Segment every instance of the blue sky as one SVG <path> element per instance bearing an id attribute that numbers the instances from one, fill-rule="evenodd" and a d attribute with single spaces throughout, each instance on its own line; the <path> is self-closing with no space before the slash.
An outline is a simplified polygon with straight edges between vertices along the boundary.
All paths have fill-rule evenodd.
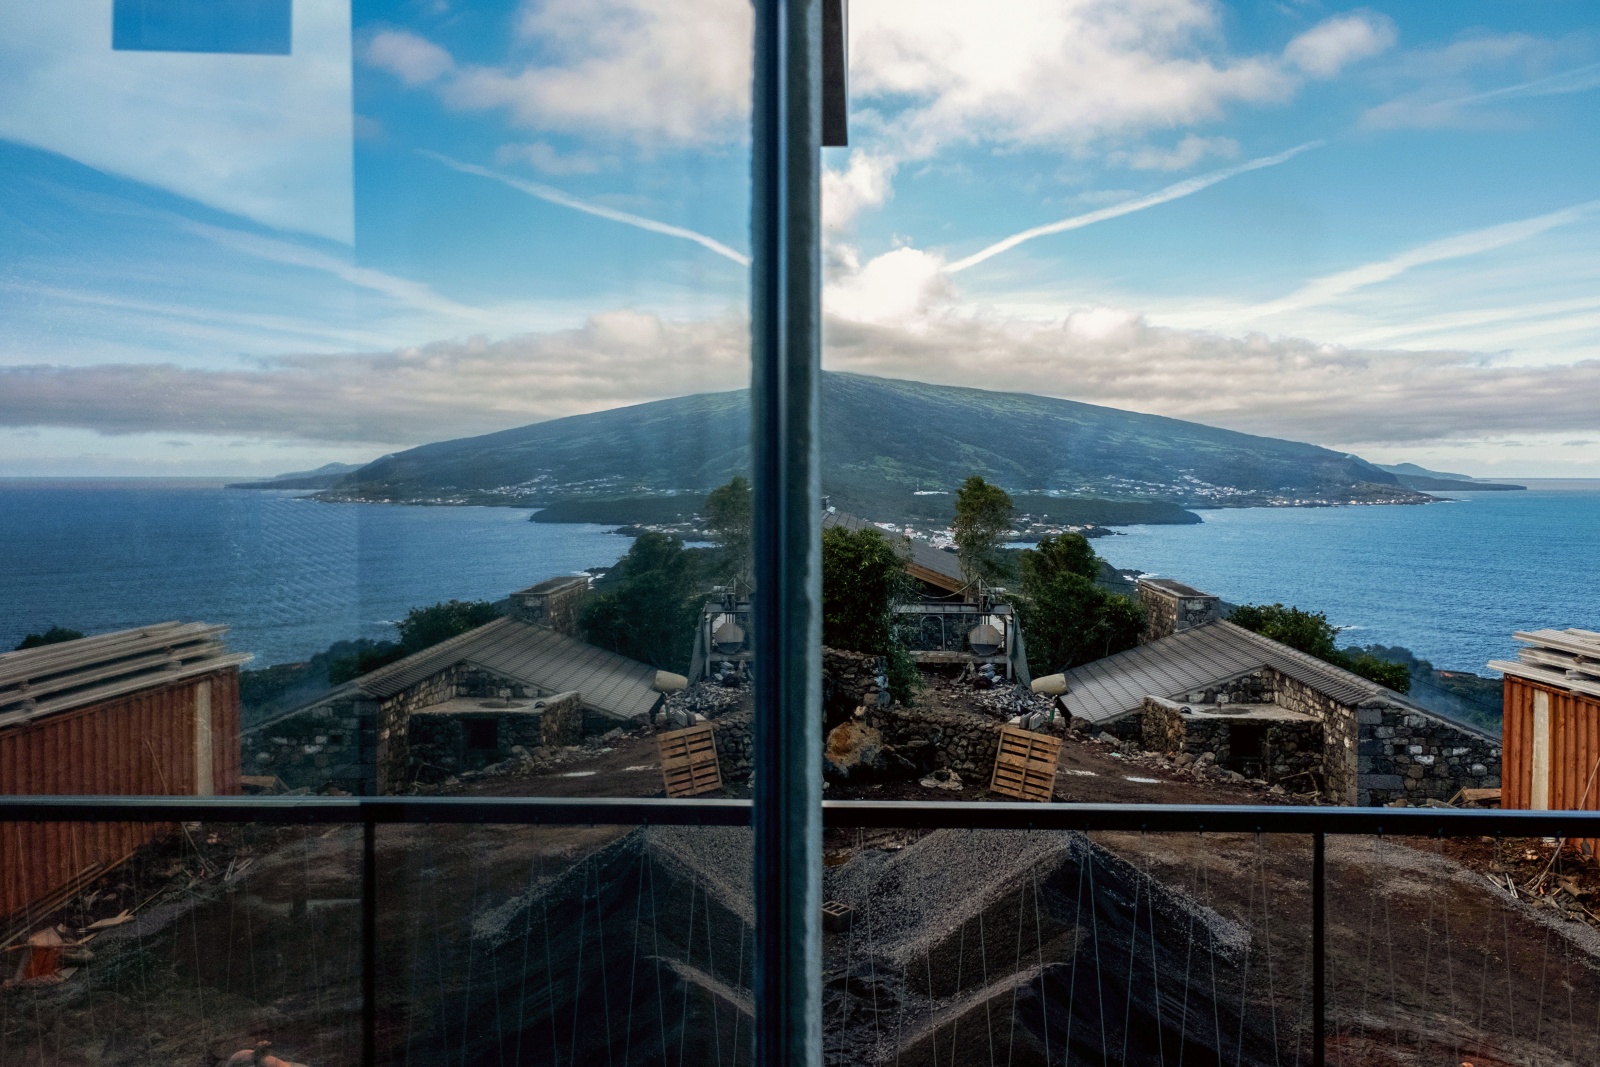
<path id="1" fill-rule="evenodd" d="M 857 0 L 851 5 L 852 148 L 825 151 L 828 367 L 1061 396 L 1348 448 L 1367 457 L 1491 475 L 1600 475 L 1600 18 L 1591 2 L 1336 5 L 1188 0 L 1007 0 L 974 17 L 971 2 Z M 744 0 L 412 0 L 384 3 L 296 0 L 289 56 L 111 51 L 112 0 L 0 7 L 0 474 L 269 474 L 582 411 L 745 383 L 749 10 Z"/>

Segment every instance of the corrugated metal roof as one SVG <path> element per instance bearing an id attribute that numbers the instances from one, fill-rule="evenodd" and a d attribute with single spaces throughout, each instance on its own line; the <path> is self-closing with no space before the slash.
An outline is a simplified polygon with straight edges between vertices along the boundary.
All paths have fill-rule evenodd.
<path id="1" fill-rule="evenodd" d="M 927 542 L 917 538 L 908 538 L 912 563 L 923 568 L 941 575 L 956 583 L 965 583 L 958 558 L 954 553 L 935 548 Z M 829 510 L 823 514 L 822 528 L 839 527 L 849 530 L 874 529 L 881 533 L 888 533 L 875 524 L 851 514 Z"/>
<path id="2" fill-rule="evenodd" d="M 1146 695 L 1177 699 L 1187 692 L 1269 666 L 1344 705 L 1355 706 L 1376 699 L 1424 712 L 1396 692 L 1342 669 L 1223 620 L 1187 630 L 1065 672 L 1070 691 L 1061 699 L 1074 715 L 1099 723 L 1137 710 Z"/>
<path id="3" fill-rule="evenodd" d="M 506 616 L 361 677 L 354 683 L 364 694 L 380 699 L 392 696 L 457 663 L 469 663 L 515 679 L 549 693 L 580 691 L 584 707 L 617 717 L 634 718 L 648 714 L 661 696 L 654 688 L 656 668 L 546 628 Z"/>
<path id="4" fill-rule="evenodd" d="M 203 623 L 164 622 L 0 655 L 0 728 L 17 724 L 249 662 L 253 656 L 228 652 L 221 639 L 229 627 Z"/>

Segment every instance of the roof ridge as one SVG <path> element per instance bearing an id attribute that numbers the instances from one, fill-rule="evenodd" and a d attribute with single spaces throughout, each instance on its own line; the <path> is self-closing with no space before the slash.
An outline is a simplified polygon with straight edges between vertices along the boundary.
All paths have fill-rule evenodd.
<path id="1" fill-rule="evenodd" d="M 455 653 L 462 648 L 506 627 L 506 624 L 520 623 L 524 625 L 532 625 L 509 616 L 502 616 L 487 623 L 407 656 L 354 679 L 355 684 L 365 692 L 371 683 L 381 681 L 437 656 Z"/>

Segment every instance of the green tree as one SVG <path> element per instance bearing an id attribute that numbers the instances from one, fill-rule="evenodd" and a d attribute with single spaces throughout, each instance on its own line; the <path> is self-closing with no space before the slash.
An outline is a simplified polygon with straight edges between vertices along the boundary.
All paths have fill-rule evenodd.
<path id="1" fill-rule="evenodd" d="M 712 491 L 707 497 L 703 506 L 703 514 L 708 528 L 717 542 L 721 556 L 718 569 L 723 580 L 747 588 L 751 585 L 752 553 L 753 494 L 748 480 L 742 476 L 736 476 L 726 484 Z"/>
<path id="2" fill-rule="evenodd" d="M 20 651 L 83 638 L 86 635 L 81 632 L 56 625 L 41 633 L 33 633 L 27 634 L 14 650 Z"/>
<path id="3" fill-rule="evenodd" d="M 687 669 L 699 614 L 698 569 L 678 538 L 649 530 L 639 536 L 602 588 L 587 598 L 579 612 L 579 630 L 589 642 L 660 668 L 681 673 Z"/>
<path id="4" fill-rule="evenodd" d="M 398 625 L 403 652 L 408 655 L 484 625 L 500 617 L 501 609 L 493 602 L 451 600 L 426 607 L 412 609 Z"/>
<path id="5" fill-rule="evenodd" d="M 1073 533 L 1042 539 L 1035 548 L 1020 553 L 1021 593 L 1017 605 L 1022 621 L 1030 671 L 1037 676 L 1071 668 L 1136 646 L 1144 625 L 1144 608 L 1133 599 L 1108 591 L 1095 582 L 1101 563 L 1086 538 Z"/>
<path id="6" fill-rule="evenodd" d="M 833 526 L 822 531 L 823 643 L 829 647 L 885 657 L 890 695 L 904 704 L 911 700 L 918 678 L 915 664 L 897 625 L 895 608 L 910 596 L 912 581 L 905 568 L 906 556 L 902 549 L 873 527 L 856 530 Z"/>
<path id="7" fill-rule="evenodd" d="M 1004 537 L 1010 531 L 1014 509 L 1012 499 L 1004 490 L 975 475 L 968 478 L 956 494 L 953 529 L 958 557 L 965 581 L 970 584 L 982 581 L 991 581 L 1005 573 L 1005 565 L 1000 553 Z"/>
<path id="8" fill-rule="evenodd" d="M 1408 664 L 1389 661 L 1362 649 L 1339 650 L 1336 645 L 1338 628 L 1329 623 L 1325 613 L 1308 611 L 1280 604 L 1239 606 L 1229 616 L 1229 621 L 1401 693 L 1410 692 L 1411 674 Z"/>
<path id="9" fill-rule="evenodd" d="M 1243 605 L 1234 609 L 1228 617 L 1228 621 L 1303 652 L 1329 662 L 1336 662 L 1338 654 L 1335 642 L 1338 631 L 1322 612 L 1311 612 L 1277 603 L 1270 605 Z"/>

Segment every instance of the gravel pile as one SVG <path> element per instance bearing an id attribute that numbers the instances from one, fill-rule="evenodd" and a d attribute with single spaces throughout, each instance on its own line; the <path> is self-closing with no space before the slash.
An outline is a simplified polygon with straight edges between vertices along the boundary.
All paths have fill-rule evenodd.
<path id="1" fill-rule="evenodd" d="M 710 720 L 736 710 L 750 701 L 750 689 L 746 684 L 725 685 L 714 682 L 695 682 L 684 690 L 670 694 L 666 697 L 658 717 L 669 721 L 673 711 L 699 714 Z"/>
<path id="2" fill-rule="evenodd" d="M 1071 856 L 1073 833 L 940 830 L 898 851 L 869 850 L 824 874 L 824 897 L 840 900 L 855 909 L 858 923 L 870 926 L 877 952 L 898 966 L 944 940 L 992 900 L 1014 892 L 1032 870 L 1056 867 Z"/>

